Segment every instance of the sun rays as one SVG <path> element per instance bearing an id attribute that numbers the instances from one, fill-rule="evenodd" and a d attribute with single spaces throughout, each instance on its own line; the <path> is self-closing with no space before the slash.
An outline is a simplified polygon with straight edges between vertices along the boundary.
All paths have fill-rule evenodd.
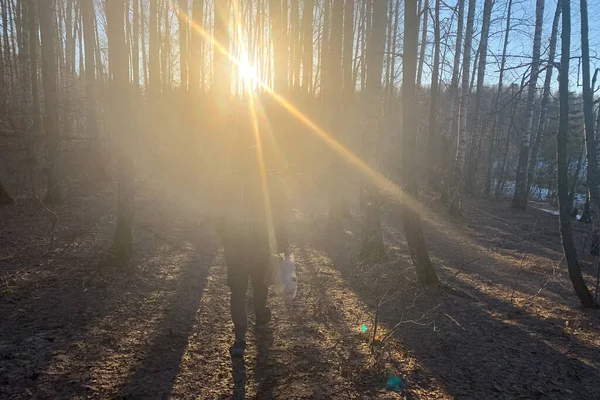
<path id="1" fill-rule="evenodd" d="M 234 0 L 233 5 L 234 27 L 237 31 L 238 44 L 241 49 L 241 57 L 237 57 L 230 52 L 209 32 L 186 15 L 184 15 L 193 30 L 199 34 L 215 49 L 227 58 L 237 71 L 243 81 L 244 89 L 250 105 L 253 128 L 261 177 L 263 194 L 265 198 L 265 211 L 269 219 L 269 235 L 274 237 L 274 233 L 266 167 L 263 148 L 264 135 L 259 123 L 256 109 L 258 100 L 255 94 L 256 90 L 266 93 L 278 104 L 324 143 L 366 180 L 372 182 L 388 200 L 394 203 L 402 204 L 421 214 L 426 221 L 435 226 L 442 225 L 448 230 L 446 225 L 441 222 L 438 216 L 425 207 L 417 200 L 403 191 L 400 187 L 374 168 L 370 166 L 333 136 L 303 113 L 282 94 L 277 92 L 260 77 L 259 71 L 250 63 L 246 46 L 239 39 L 243 37 L 237 4 Z"/>

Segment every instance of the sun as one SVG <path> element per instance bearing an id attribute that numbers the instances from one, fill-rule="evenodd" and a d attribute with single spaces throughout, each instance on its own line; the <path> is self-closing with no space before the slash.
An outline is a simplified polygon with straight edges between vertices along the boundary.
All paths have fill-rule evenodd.
<path id="1" fill-rule="evenodd" d="M 259 80 L 258 73 L 254 66 L 247 61 L 241 61 L 237 66 L 239 75 L 245 85 L 251 87 L 255 86 L 257 81 Z"/>

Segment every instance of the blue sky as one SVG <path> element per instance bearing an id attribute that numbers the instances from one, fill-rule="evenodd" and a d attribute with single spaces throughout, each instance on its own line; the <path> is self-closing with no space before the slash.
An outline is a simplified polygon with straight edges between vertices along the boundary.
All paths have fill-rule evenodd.
<path id="1" fill-rule="evenodd" d="M 513 57 L 509 58 L 507 67 L 517 66 L 528 61 L 525 57 L 531 56 L 532 52 L 536 6 L 536 0 L 513 0 L 512 20 L 511 24 L 513 28 L 509 41 L 508 51 Z M 493 13 L 488 58 L 488 64 L 486 75 L 492 84 L 496 82 L 499 64 L 490 64 L 497 58 L 492 55 L 498 55 L 498 63 L 499 63 L 499 56 L 502 52 L 505 25 L 506 9 L 508 0 L 496 0 Z M 600 0 L 588 0 L 590 52 L 592 68 L 592 74 L 596 67 L 600 67 L 600 5 Z M 571 57 L 581 56 L 580 22 L 580 14 L 579 1 L 573 0 L 571 4 Z M 547 53 L 552 22 L 556 7 L 556 0 L 545 0 L 544 24 L 542 38 L 542 51 Z M 579 59 L 571 59 L 571 84 L 572 90 L 581 90 L 577 86 L 577 80 Z M 506 72 L 507 83 L 520 83 L 524 69 L 517 69 Z M 478 16 L 476 29 L 479 30 L 482 18 L 483 0 L 478 0 L 477 9 Z M 559 39 L 557 53 L 557 62 L 560 58 L 560 36 Z M 553 85 L 557 86 L 557 74 L 553 74 Z"/>

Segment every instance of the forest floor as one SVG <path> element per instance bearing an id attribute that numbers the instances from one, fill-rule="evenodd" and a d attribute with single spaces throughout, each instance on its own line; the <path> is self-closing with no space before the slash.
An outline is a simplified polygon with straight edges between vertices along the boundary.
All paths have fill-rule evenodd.
<path id="1" fill-rule="evenodd" d="M 317 201 L 306 207 L 310 193 L 290 195 L 298 201 L 289 220 L 298 267 L 299 293 L 293 305 L 285 306 L 278 297 L 270 300 L 275 315 L 268 331 L 258 336 L 250 330 L 246 360 L 231 362 L 228 351 L 232 336 L 224 265 L 219 242 L 190 199 L 182 204 L 184 195 L 157 191 L 153 185 L 141 186 L 136 206 L 135 257 L 129 269 L 113 267 L 107 259 L 115 220 L 114 189 L 98 189 L 96 193 L 71 193 L 63 205 L 48 210 L 36 201 L 24 201 L 0 211 L 0 398 L 79 399 L 219 399 L 236 398 L 279 399 L 365 399 L 438 398 L 487 399 L 491 398 L 564 399 L 600 398 L 600 312 L 581 309 L 571 287 L 562 258 L 557 216 L 531 207 L 527 212 L 512 211 L 507 201 L 469 201 L 463 219 L 448 218 L 438 203 L 432 201 L 423 228 L 441 284 L 424 289 L 416 285 L 397 206 L 384 206 L 384 232 L 389 261 L 374 267 L 357 263 L 360 239 L 360 222 L 354 218 L 346 220 L 344 238 L 328 239 L 325 216 Z M 592 260 L 584 260 L 583 266 L 588 285 L 594 291 L 597 273 Z M 574 223 L 578 244 L 584 248 L 586 225 Z M 372 335 L 378 336 L 375 347 L 369 346 Z M 377 332 L 373 333 L 376 313 Z"/>

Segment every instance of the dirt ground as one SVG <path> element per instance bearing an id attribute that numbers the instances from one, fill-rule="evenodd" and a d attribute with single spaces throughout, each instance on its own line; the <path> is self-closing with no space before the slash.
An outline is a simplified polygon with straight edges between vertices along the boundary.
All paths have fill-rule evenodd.
<path id="1" fill-rule="evenodd" d="M 298 266 L 299 294 L 294 304 L 286 307 L 279 298 L 271 297 L 274 316 L 270 329 L 258 336 L 250 329 L 246 360 L 232 362 L 227 352 L 233 338 L 220 244 L 193 201 L 182 201 L 183 196 L 140 183 L 135 234 L 135 258 L 130 269 L 115 268 L 108 260 L 115 217 L 114 188 L 71 194 L 64 205 L 47 210 L 35 201 L 24 201 L 0 211 L 0 399 L 223 399 L 236 398 L 279 399 L 516 399 L 600 399 L 600 312 L 581 309 L 570 285 L 562 257 L 557 217 L 533 207 L 527 213 L 510 210 L 508 201 L 469 201 L 464 219 L 449 219 L 436 201 L 430 201 L 424 229 L 429 249 L 442 284 L 427 289 L 416 286 L 397 205 L 384 206 L 384 232 L 389 261 L 375 267 L 357 263 L 361 227 L 357 218 L 346 220 L 344 237 L 333 240 L 327 234 L 325 213 L 317 200 L 308 205 L 311 193 L 292 193 L 291 232 Z M 595 290 L 596 270 L 593 259 L 584 259 L 583 267 L 589 287 Z M 582 256 L 587 226 L 574 222 Z"/>

